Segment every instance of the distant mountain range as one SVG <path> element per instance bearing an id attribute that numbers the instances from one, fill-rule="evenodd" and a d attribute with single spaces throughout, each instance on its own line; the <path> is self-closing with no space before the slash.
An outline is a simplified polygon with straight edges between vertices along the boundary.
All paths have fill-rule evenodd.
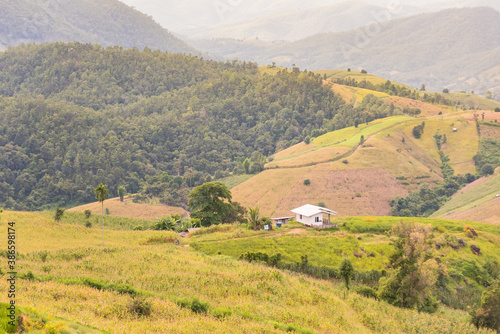
<path id="1" fill-rule="evenodd" d="M 248 40 L 223 39 L 194 41 L 190 43 L 200 50 L 225 56 L 230 59 L 252 60 L 262 64 L 275 64 L 289 67 L 296 66 L 309 69 L 342 68 L 365 69 L 372 73 L 417 87 L 424 83 L 429 89 L 440 90 L 446 87 L 452 90 L 472 90 L 483 93 L 490 90 L 500 95 L 500 28 L 500 12 L 488 7 L 476 7 L 474 8 L 449 9 L 434 13 L 429 13 L 375 24 L 346 32 L 319 34 L 293 42 L 266 42 L 254 39 Z"/>
<path id="2" fill-rule="evenodd" d="M 41 1 L 31 0 L 0 0 L 0 51 L 5 49 L 9 46 L 14 46 L 24 43 L 38 43 L 58 41 L 67 42 L 77 41 L 91 43 L 97 43 L 104 46 L 118 45 L 126 48 L 137 47 L 141 49 L 147 46 L 152 49 L 159 49 L 163 51 L 187 53 L 197 53 L 197 51 L 164 29 L 149 16 L 131 8 L 117 0 L 78 0 L 68 1 L 46 0 Z"/>

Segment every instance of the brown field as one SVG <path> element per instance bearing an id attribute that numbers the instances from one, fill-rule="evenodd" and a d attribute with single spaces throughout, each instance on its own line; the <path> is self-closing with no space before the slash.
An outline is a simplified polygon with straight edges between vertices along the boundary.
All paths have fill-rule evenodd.
<path id="1" fill-rule="evenodd" d="M 284 158 L 288 158 L 291 156 L 303 153 L 314 149 L 315 145 L 312 143 L 308 144 L 308 145 L 303 142 L 302 142 L 275 153 L 273 156 L 274 160 L 279 160 Z"/>
<path id="2" fill-rule="evenodd" d="M 475 221 L 488 223 L 496 225 L 500 225 L 500 197 L 499 197 L 487 202 L 465 211 L 461 212 L 455 212 L 443 217 L 445 219 L 458 219 Z"/>
<path id="3" fill-rule="evenodd" d="M 266 168 L 287 167 L 298 167 L 330 161 L 334 159 L 339 158 L 349 152 L 349 149 L 345 147 L 326 147 L 293 156 L 288 159 L 277 161 L 276 160 L 266 165 Z"/>
<path id="4" fill-rule="evenodd" d="M 154 220 L 163 217 L 164 215 L 179 214 L 182 216 L 187 216 L 188 212 L 182 208 L 163 205 L 156 205 L 133 203 L 131 199 L 126 197 L 122 203 L 117 196 L 116 198 L 111 198 L 104 201 L 104 209 L 108 208 L 111 216 L 115 216 L 137 218 L 149 220 Z M 101 204 L 98 202 L 94 202 L 69 209 L 68 211 L 83 212 L 86 210 L 91 210 L 92 214 L 101 214 Z"/>
<path id="5" fill-rule="evenodd" d="M 422 110 L 422 115 L 427 116 L 432 116 L 437 115 L 441 112 L 444 113 L 448 113 L 450 110 L 446 108 L 416 100 L 395 96 L 391 96 L 382 99 L 388 103 L 393 103 L 396 107 L 403 108 L 407 107 L 412 108 L 418 108 Z"/>
<path id="6" fill-rule="evenodd" d="M 494 122 L 495 120 L 500 123 L 500 113 L 489 110 L 484 111 L 480 110 L 479 111 L 475 111 L 468 113 L 465 117 L 466 119 L 470 121 L 474 121 L 474 114 L 476 114 L 479 120 L 483 120 L 482 118 L 482 114 L 484 114 L 484 121 L 489 121 Z"/>
<path id="7" fill-rule="evenodd" d="M 498 140 L 500 140 L 500 127 L 488 125 L 481 124 L 480 127 L 481 138 L 492 138 Z"/>

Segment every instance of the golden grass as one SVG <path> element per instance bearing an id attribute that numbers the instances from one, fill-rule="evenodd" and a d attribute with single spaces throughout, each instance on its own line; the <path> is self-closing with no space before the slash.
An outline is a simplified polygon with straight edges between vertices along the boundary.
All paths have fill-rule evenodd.
<path id="1" fill-rule="evenodd" d="M 357 88 L 355 92 L 355 96 L 357 101 L 360 102 L 364 99 L 364 97 L 370 94 L 371 94 L 379 98 L 381 98 L 389 96 L 388 94 L 381 92 L 365 89 Z"/>
<path id="2" fill-rule="evenodd" d="M 383 78 L 370 74 L 365 74 L 358 71 L 351 70 L 351 71 L 336 69 L 329 69 L 325 70 L 317 70 L 312 72 L 318 73 L 322 75 L 326 74 L 328 79 L 343 79 L 345 78 L 354 79 L 359 82 L 365 80 L 374 84 L 374 85 L 381 84 L 385 84 L 387 80 Z M 404 85 L 394 82 L 394 84 L 404 86 Z"/>
<path id="3" fill-rule="evenodd" d="M 288 167 L 294 167 L 305 166 L 318 163 L 327 162 L 340 157 L 349 152 L 349 149 L 345 147 L 325 147 L 300 154 L 292 155 L 288 158 L 283 160 L 275 160 L 267 164 L 265 168 Z"/>
<path id="4" fill-rule="evenodd" d="M 334 92 L 339 94 L 346 103 L 352 103 L 355 96 L 355 88 L 353 87 L 346 86 L 333 83 L 329 83 L 331 86 L 331 90 Z"/>
<path id="5" fill-rule="evenodd" d="M 120 201 L 118 197 L 114 198 L 104 200 L 104 210 L 108 208 L 111 216 L 115 216 L 137 218 L 149 220 L 154 220 L 162 217 L 166 215 L 168 216 L 172 214 L 179 214 L 182 216 L 187 216 L 188 212 L 182 208 L 164 205 L 155 205 L 136 203 L 132 202 L 131 198 L 125 198 L 123 203 Z M 86 210 L 91 210 L 92 214 L 100 215 L 102 210 L 100 202 L 95 202 L 68 209 L 71 212 L 83 212 Z"/>
<path id="6" fill-rule="evenodd" d="M 453 333 L 493 333 L 484 330 L 478 331 L 470 324 L 466 313 L 444 309 L 433 315 L 398 308 L 351 293 L 344 296 L 338 282 L 320 280 L 222 256 L 207 256 L 184 247 L 168 244 L 139 246 L 138 240 L 144 235 L 139 231 L 120 232 L 106 237 L 122 246 L 100 250 L 100 234 L 87 234 L 78 226 L 51 222 L 36 213 L 5 212 L 0 215 L 2 235 L 5 239 L 7 221 L 16 221 L 18 247 L 22 253 L 50 251 L 45 260 L 36 253 L 18 259 L 17 266 L 20 274 L 30 270 L 38 280 L 17 279 L 17 305 L 31 306 L 43 312 L 115 333 L 281 333 L 289 326 L 299 332 L 320 333 L 361 333 L 384 332 L 395 333 L 414 332 L 437 333 L 444 328 Z M 152 314 L 148 317 L 140 317 L 128 312 L 131 296 L 113 291 L 102 291 L 83 285 L 67 285 L 62 282 L 77 283 L 83 277 L 109 283 L 126 284 L 145 295 L 152 306 Z M 207 314 L 193 312 L 176 304 L 175 299 L 196 297 L 209 303 L 210 308 Z M 68 257 L 67 245 L 73 241 L 75 236 L 77 240 L 85 239 L 87 243 L 76 242 L 79 258 Z M 218 320 L 214 315 L 214 308 L 231 309 L 232 315 Z M 0 288 L 6 292 L 8 282 L 2 278 Z M 7 302 L 7 294 L 1 294 L 0 301 Z"/>
<path id="7" fill-rule="evenodd" d="M 395 116 L 382 119 L 378 119 L 371 122 L 368 125 L 364 124 L 359 124 L 357 128 L 351 127 L 327 133 L 313 140 L 313 143 L 317 146 L 346 146 L 350 148 L 358 144 L 362 134 L 366 140 L 367 137 L 405 122 L 412 120 L 413 118 L 406 116 Z"/>
<path id="8" fill-rule="evenodd" d="M 290 157 L 291 156 L 302 153 L 307 152 L 314 149 L 315 147 L 314 143 L 306 144 L 302 142 L 275 153 L 273 156 L 274 160 L 279 160 Z"/>
<path id="9" fill-rule="evenodd" d="M 456 194 L 439 210 L 432 215 L 432 217 L 445 217 L 451 219 L 466 219 L 500 225 L 500 197 L 496 197 L 496 194 L 500 193 L 500 176 L 499 174 L 477 180 L 460 191 Z"/>
<path id="10" fill-rule="evenodd" d="M 424 150 L 438 162 L 440 163 L 440 159 L 435 140 L 433 136 L 438 133 L 447 136 L 447 143 L 442 146 L 443 152 L 449 156 L 451 165 L 454 169 L 456 174 L 475 173 L 475 166 L 472 158 L 477 154 L 479 147 L 479 137 L 475 125 L 462 119 L 444 118 L 440 119 L 434 118 L 429 119 L 425 119 L 425 128 L 421 138 L 416 141 Z M 422 121 L 417 121 L 403 129 L 407 137 L 413 137 L 412 132 L 413 127 Z M 453 128 L 457 128 L 457 132 L 453 132 Z"/>
<path id="11" fill-rule="evenodd" d="M 402 109 L 406 107 L 413 108 L 418 108 L 422 111 L 421 116 L 431 116 L 438 115 L 439 112 L 446 113 L 451 112 L 449 108 L 435 105 L 412 99 L 395 96 L 390 96 L 383 99 L 386 103 L 390 103 L 395 104 L 393 105 Z"/>

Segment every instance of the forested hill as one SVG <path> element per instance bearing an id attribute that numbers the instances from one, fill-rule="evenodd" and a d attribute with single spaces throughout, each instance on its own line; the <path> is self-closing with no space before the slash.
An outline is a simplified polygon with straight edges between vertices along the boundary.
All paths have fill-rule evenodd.
<path id="1" fill-rule="evenodd" d="M 70 1 L 50 0 L 37 1 L 27 0 L 0 0 L 0 50 L 23 43 L 38 43 L 59 41 L 64 42 L 76 41 L 90 43 L 96 43 L 106 46 L 119 45 L 128 48 L 136 46 L 141 49 L 147 46 L 153 49 L 172 52 L 197 53 L 194 49 L 175 37 L 148 16 L 139 12 L 117 0 L 74 0 Z"/>
<path id="2" fill-rule="evenodd" d="M 129 49 L 107 48 L 86 44 L 52 44 L 19 46 L 0 54 L 0 207 L 28 210 L 93 201 L 93 189 L 100 181 L 110 185 L 111 194 L 115 194 L 118 186 L 125 185 L 128 192 L 136 192 L 145 187 L 156 195 L 163 195 L 166 201 L 175 202 L 175 190 L 197 185 L 215 177 L 221 177 L 242 166 L 243 159 L 268 154 L 302 140 L 328 121 L 329 127 L 351 126 L 357 117 L 367 120 L 384 115 L 365 112 L 348 112 L 352 106 L 344 106 L 342 99 L 324 86 L 319 75 L 308 72 L 276 70 L 273 75 L 262 74 L 255 63 L 229 62 L 225 63 L 199 59 L 193 56 Z"/>

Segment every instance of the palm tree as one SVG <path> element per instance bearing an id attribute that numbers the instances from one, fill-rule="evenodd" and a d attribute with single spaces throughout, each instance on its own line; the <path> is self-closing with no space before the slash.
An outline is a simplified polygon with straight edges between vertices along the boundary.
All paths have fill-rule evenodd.
<path id="1" fill-rule="evenodd" d="M 104 210 L 103 205 L 105 198 L 109 197 L 109 193 L 107 188 L 108 186 L 103 184 L 102 181 L 99 186 L 95 189 L 94 188 L 94 192 L 96 195 L 96 200 L 97 198 L 100 203 L 102 203 L 102 239 L 103 249 L 104 247 Z"/>
<path id="2" fill-rule="evenodd" d="M 254 230 L 258 230 L 260 227 L 259 212 L 259 208 L 258 206 L 254 208 L 250 208 L 249 206 L 248 219 L 250 224 L 253 228 Z"/>

